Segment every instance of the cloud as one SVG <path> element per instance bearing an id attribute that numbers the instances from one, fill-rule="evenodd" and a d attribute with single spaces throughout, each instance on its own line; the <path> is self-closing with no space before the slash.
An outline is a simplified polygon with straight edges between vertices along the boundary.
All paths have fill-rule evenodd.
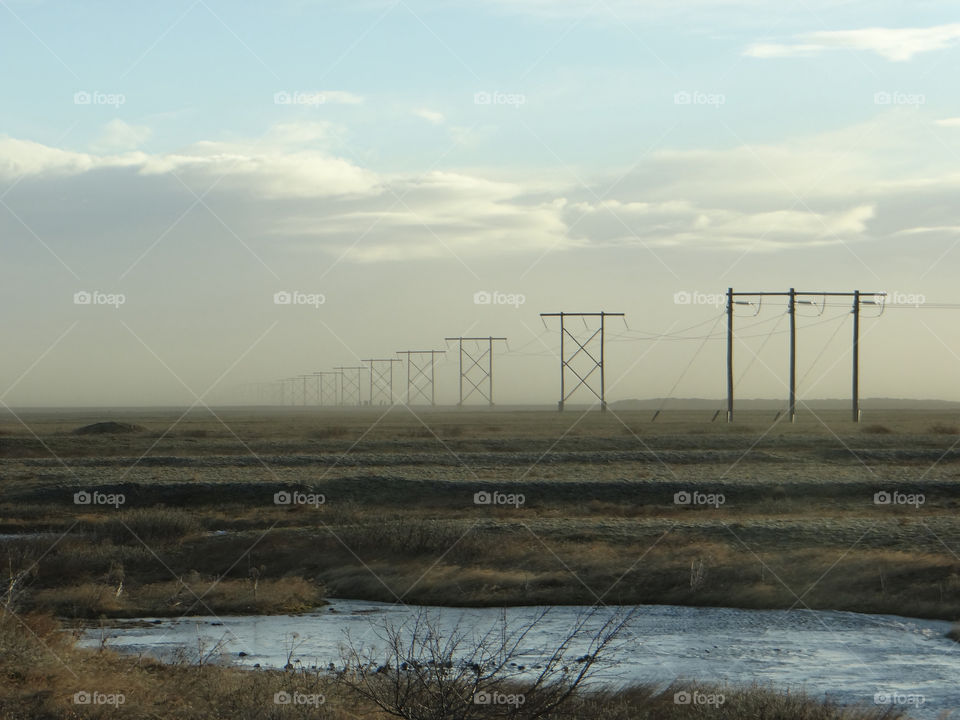
<path id="1" fill-rule="evenodd" d="M 570 207 L 568 222 L 593 244 L 610 246 L 631 245 L 651 247 L 691 247 L 740 250 L 770 251 L 781 249 L 830 245 L 862 238 L 876 210 L 870 204 L 835 210 L 809 210 L 801 207 L 762 211 L 752 211 L 712 206 L 689 202 L 624 203 L 615 200 L 577 204 Z"/>
<path id="2" fill-rule="evenodd" d="M 14 179 L 24 176 L 58 176 L 80 174 L 97 168 L 129 166 L 137 161 L 129 157 L 111 156 L 104 157 L 50 147 L 32 141 L 0 136 L 0 177 L 7 179 Z"/>
<path id="3" fill-rule="evenodd" d="M 758 58 L 778 58 L 816 55 L 832 49 L 844 49 L 872 51 L 891 61 L 898 62 L 909 61 L 917 54 L 949 48 L 960 41 L 960 22 L 923 28 L 869 28 L 835 31 L 822 31 L 797 35 L 788 43 L 754 43 L 744 51 L 745 55 Z"/>
<path id="4" fill-rule="evenodd" d="M 960 117 L 956 117 L 950 118 L 939 119 L 935 121 L 935 124 L 942 127 L 960 127 Z"/>
<path id="5" fill-rule="evenodd" d="M 100 135 L 94 143 L 93 148 L 100 151 L 131 150 L 138 148 L 152 136 L 152 131 L 149 127 L 130 125 L 118 117 L 108 122 L 104 127 Z"/>
<path id="6" fill-rule="evenodd" d="M 778 143 L 705 150 L 663 150 L 650 155 L 624 176 L 587 178 L 586 185 L 563 181 L 549 170 L 504 179 L 465 171 L 386 173 L 361 166 L 325 148 L 327 129 L 323 124 L 286 124 L 274 127 L 260 141 L 202 142 L 173 153 L 84 154 L 8 138 L 0 139 L 0 178 L 24 178 L 7 200 L 28 223 L 69 234 L 82 223 L 142 251 L 193 202 L 184 185 L 202 198 L 219 219 L 261 252 L 340 258 L 354 262 L 400 262 L 424 258 L 490 259 L 598 247 L 642 247 L 699 251 L 778 251 L 891 240 L 911 234 L 921 238 L 960 225 L 960 211 L 952 200 L 960 189 L 960 177 L 921 115 L 891 111 L 866 124 Z M 192 215 L 179 221 L 175 232 L 193 245 L 209 242 L 209 231 Z M 158 208 L 154 225 L 135 213 L 118 210 L 117 195 L 124 196 L 123 208 Z M 63 203 L 61 198 L 83 198 L 83 203 Z"/>
<path id="7" fill-rule="evenodd" d="M 432 111 L 428 109 L 418 109 L 413 111 L 414 115 L 421 118 L 434 125 L 441 125 L 445 124 L 446 120 L 445 116 L 438 112 Z"/>

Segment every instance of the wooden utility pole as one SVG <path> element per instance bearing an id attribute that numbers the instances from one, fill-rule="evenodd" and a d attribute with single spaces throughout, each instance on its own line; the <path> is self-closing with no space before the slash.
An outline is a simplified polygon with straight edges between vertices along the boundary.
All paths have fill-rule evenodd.
<path id="1" fill-rule="evenodd" d="M 796 293 L 793 287 L 789 291 L 788 308 L 790 327 L 789 370 L 789 390 L 788 413 L 789 422 L 795 422 L 796 410 Z"/>
<path id="2" fill-rule="evenodd" d="M 860 419 L 859 390 L 859 334 L 860 312 L 861 299 L 860 299 L 860 290 L 854 291 L 853 310 L 853 340 L 852 353 L 853 357 L 852 380 L 852 421 L 857 424 Z"/>
<path id="3" fill-rule="evenodd" d="M 733 422 L 734 392 L 733 340 L 734 307 L 733 288 L 729 287 L 727 293 L 727 405 L 727 422 Z"/>
<path id="4" fill-rule="evenodd" d="M 774 296 L 787 298 L 790 323 L 789 334 L 789 383 L 788 416 L 791 423 L 796 421 L 796 310 L 798 305 L 810 305 L 814 304 L 811 300 L 801 299 L 811 297 L 822 297 L 825 304 L 828 298 L 853 298 L 853 361 L 852 384 L 852 422 L 860 422 L 859 391 L 859 355 L 860 309 L 863 304 L 883 304 L 877 300 L 886 296 L 883 292 L 864 293 L 858 290 L 851 292 L 819 292 L 797 291 L 793 288 L 786 292 L 734 292 L 733 288 L 728 288 L 727 295 L 727 412 L 728 422 L 733 420 L 734 381 L 733 376 L 733 331 L 734 315 L 733 310 L 735 305 L 752 303 L 735 300 L 739 297 L 747 297 L 760 298 Z"/>

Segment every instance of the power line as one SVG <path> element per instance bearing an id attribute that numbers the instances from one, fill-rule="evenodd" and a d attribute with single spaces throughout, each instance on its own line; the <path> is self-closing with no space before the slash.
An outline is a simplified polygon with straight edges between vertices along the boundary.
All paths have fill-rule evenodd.
<path id="1" fill-rule="evenodd" d="M 788 411 L 790 423 L 796 420 L 796 364 L 797 306 L 812 305 L 816 307 L 816 303 L 806 298 L 813 296 L 822 298 L 821 316 L 826 306 L 828 297 L 833 298 L 837 297 L 852 298 L 853 303 L 852 310 L 854 317 L 853 342 L 852 401 L 852 414 L 854 422 L 859 422 L 860 417 L 859 398 L 859 335 L 860 313 L 862 305 L 884 303 L 886 298 L 886 292 L 864 293 L 858 290 L 851 292 L 818 292 L 798 291 L 793 288 L 786 292 L 735 292 L 731 286 L 727 292 L 727 420 L 732 423 L 734 400 L 734 371 L 733 367 L 734 353 L 734 306 L 738 304 L 737 297 L 759 298 L 760 302 L 767 297 L 786 297 L 788 301 L 789 331 L 789 388 Z"/>

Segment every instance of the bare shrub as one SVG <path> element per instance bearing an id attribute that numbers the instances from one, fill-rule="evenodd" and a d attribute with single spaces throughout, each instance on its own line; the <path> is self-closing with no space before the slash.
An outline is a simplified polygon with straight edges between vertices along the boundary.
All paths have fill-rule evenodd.
<path id="1" fill-rule="evenodd" d="M 459 624 L 445 634 L 436 617 L 422 608 L 400 626 L 386 620 L 374 630 L 384 646 L 381 650 L 348 641 L 340 650 L 343 668 L 338 677 L 341 684 L 390 715 L 408 720 L 437 720 L 509 717 L 518 720 L 548 717 L 569 701 L 594 673 L 601 654 L 617 640 L 633 613 L 614 613 L 595 630 L 588 629 L 599 613 L 596 608 L 579 616 L 554 651 L 545 651 L 528 674 L 520 663 L 527 636 L 548 615 L 547 609 L 522 626 L 510 627 L 505 616 L 486 633 L 471 635 Z M 573 645 L 586 641 L 586 650 L 577 657 Z"/>

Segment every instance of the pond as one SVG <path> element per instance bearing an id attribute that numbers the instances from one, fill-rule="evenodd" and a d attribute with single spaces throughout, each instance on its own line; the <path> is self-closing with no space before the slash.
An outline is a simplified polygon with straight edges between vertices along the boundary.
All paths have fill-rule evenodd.
<path id="1" fill-rule="evenodd" d="M 960 646 L 944 637 L 950 626 L 947 622 L 831 611 L 768 611 L 667 606 L 638 606 L 620 642 L 603 657 L 596 680 L 614 685 L 635 682 L 667 683 L 679 679 L 738 684 L 763 683 L 779 689 L 801 689 L 815 697 L 827 697 L 845 704 L 902 704 L 916 718 L 936 718 L 942 711 L 960 708 Z M 325 668 L 340 661 L 339 649 L 349 635 L 354 642 L 381 647 L 384 621 L 399 626 L 424 609 L 443 631 L 466 629 L 468 633 L 482 633 L 500 625 L 504 616 L 509 627 L 517 628 L 532 621 L 544 608 L 518 607 L 499 609 L 429 608 L 340 599 L 303 615 L 198 617 L 175 619 L 142 618 L 84 632 L 80 644 L 95 648 L 104 638 L 108 646 L 120 652 L 150 655 L 168 661 L 214 650 L 218 660 L 250 667 L 281 668 L 291 661 L 297 666 Z M 516 663 L 534 668 L 544 652 L 556 648 L 587 607 L 553 606 L 526 636 Z M 610 614 L 630 608 L 602 608 L 588 623 L 588 629 L 597 629 Z M 571 647 L 570 659 L 587 650 L 589 639 L 586 635 Z"/>

